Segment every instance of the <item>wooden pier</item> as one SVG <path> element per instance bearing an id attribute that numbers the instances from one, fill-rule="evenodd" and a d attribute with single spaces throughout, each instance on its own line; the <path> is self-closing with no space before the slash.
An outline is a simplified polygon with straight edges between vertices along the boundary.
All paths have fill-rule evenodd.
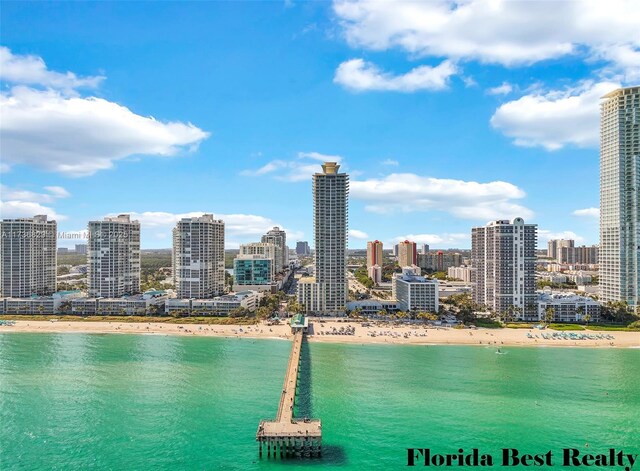
<path id="1" fill-rule="evenodd" d="M 294 409 L 300 359 L 304 332 L 300 329 L 294 331 L 294 337 L 276 418 L 275 420 L 261 420 L 255 439 L 259 442 L 259 453 L 261 457 L 265 451 L 268 457 L 294 457 L 307 457 L 320 456 L 322 436 L 321 423 L 320 419 L 306 419 L 294 418 Z"/>

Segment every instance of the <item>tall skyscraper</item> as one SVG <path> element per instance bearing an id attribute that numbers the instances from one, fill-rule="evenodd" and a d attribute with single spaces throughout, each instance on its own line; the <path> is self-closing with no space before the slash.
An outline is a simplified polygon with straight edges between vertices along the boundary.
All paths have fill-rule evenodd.
<path id="1" fill-rule="evenodd" d="M 601 142 L 600 163 L 600 233 L 599 266 L 600 300 L 605 301 L 625 301 L 632 306 L 638 306 L 640 302 L 640 87 L 636 86 L 616 90 L 604 96 L 601 106 L 600 138 Z"/>
<path id="2" fill-rule="evenodd" d="M 339 172 L 339 165 L 334 162 L 325 162 L 322 166 L 322 173 L 315 173 L 313 179 L 314 243 L 315 278 L 301 279 L 298 285 L 298 301 L 305 306 L 307 311 L 312 312 L 334 314 L 344 312 L 348 293 L 346 273 L 349 176 Z"/>
<path id="3" fill-rule="evenodd" d="M 286 245 L 286 232 L 278 227 L 276 226 L 270 230 L 261 238 L 261 242 L 274 244 L 276 247 L 276 272 L 280 272 L 284 267 L 288 266 L 288 248 Z"/>
<path id="4" fill-rule="evenodd" d="M 421 249 L 421 254 L 425 255 L 429 253 L 430 248 L 428 244 L 422 244 Z"/>
<path id="5" fill-rule="evenodd" d="M 376 265 L 381 266 L 383 265 L 383 242 L 376 240 L 367 242 L 367 260 L 366 264 L 367 268 L 369 268 Z"/>
<path id="6" fill-rule="evenodd" d="M 409 267 L 417 265 L 417 247 L 416 243 L 406 240 L 399 243 L 398 246 L 398 263 L 400 267 Z"/>
<path id="7" fill-rule="evenodd" d="M 101 221 L 89 221 L 88 226 L 88 263 L 89 295 L 95 297 L 104 297 L 111 298 L 138 293 L 140 289 L 140 225 L 138 221 L 131 221 L 129 214 L 122 214 L 115 217 L 106 217 Z"/>
<path id="8" fill-rule="evenodd" d="M 31 218 L 5 219 L 0 222 L 0 232 L 1 236 L 0 247 L 0 295 L 6 297 L 28 297 L 32 295 L 50 295 L 56 291 L 56 271 L 57 253 L 56 249 L 57 227 L 56 221 L 47 220 L 47 215 L 38 215 Z"/>
<path id="9" fill-rule="evenodd" d="M 173 267 L 175 283 L 178 298 L 187 298 L 202 299 L 218 296 L 224 294 L 225 278 L 224 226 L 223 220 L 215 220 L 212 214 L 205 214 L 200 217 L 184 218 L 179 221 L 173 231 Z"/>
<path id="10" fill-rule="evenodd" d="M 298 241 L 296 245 L 296 254 L 299 255 L 305 256 L 310 255 L 311 251 L 307 241 Z"/>
<path id="11" fill-rule="evenodd" d="M 473 293 L 474 302 L 488 307 L 497 314 L 504 314 L 512 306 L 521 310 L 514 315 L 523 320 L 537 320 L 535 284 L 535 272 L 537 233 L 537 226 L 533 224 L 525 224 L 523 218 L 516 218 L 512 221 L 504 220 L 492 221 L 485 226 L 472 228 L 472 247 L 471 260 L 472 266 L 471 277 L 474 284 Z"/>

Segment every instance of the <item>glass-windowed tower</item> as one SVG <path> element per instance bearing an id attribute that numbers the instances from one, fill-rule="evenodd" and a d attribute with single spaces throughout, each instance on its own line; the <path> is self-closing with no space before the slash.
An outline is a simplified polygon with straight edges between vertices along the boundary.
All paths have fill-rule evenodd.
<path id="1" fill-rule="evenodd" d="M 600 234 L 599 267 L 600 297 L 602 301 L 625 301 L 632 306 L 638 306 L 640 302 L 640 187 L 640 87 L 636 86 L 616 90 L 604 96 L 604 100 L 601 104 L 601 115 L 600 138 L 601 142 L 600 165 Z"/>

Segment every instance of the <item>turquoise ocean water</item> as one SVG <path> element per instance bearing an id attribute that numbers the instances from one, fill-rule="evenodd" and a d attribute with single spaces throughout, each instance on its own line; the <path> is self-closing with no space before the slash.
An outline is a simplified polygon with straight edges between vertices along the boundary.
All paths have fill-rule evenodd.
<path id="1" fill-rule="evenodd" d="M 288 341 L 140 335 L 32 334 L 0 334 L 0 470 L 97 469 L 153 470 L 170 469 L 343 469 L 406 469 L 407 447 L 429 448 L 441 454 L 476 448 L 499 457 L 501 447 L 516 447 L 523 453 L 559 452 L 569 446 L 591 453 L 615 448 L 640 454 L 640 349 L 539 348 L 506 348 L 503 355 L 481 346 L 415 346 L 304 344 L 298 414 L 323 419 L 323 458 L 303 461 L 259 458 L 255 434 L 259 419 L 275 416 L 290 346 Z"/>

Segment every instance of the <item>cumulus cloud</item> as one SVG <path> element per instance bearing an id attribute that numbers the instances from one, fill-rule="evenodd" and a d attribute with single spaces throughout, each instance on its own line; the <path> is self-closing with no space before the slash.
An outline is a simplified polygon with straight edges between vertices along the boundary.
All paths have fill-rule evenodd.
<path id="1" fill-rule="evenodd" d="M 47 70 L 42 59 L 32 56 L 15 56 L 5 47 L 1 52 L 3 64 L 2 70 L 4 80 L 18 84 L 0 94 L 0 110 L 2 117 L 0 124 L 0 139 L 2 143 L 3 171 L 7 171 L 11 166 L 20 164 L 72 176 L 85 176 L 113 167 L 114 162 L 134 155 L 171 156 L 194 150 L 210 134 L 189 123 L 159 121 L 151 117 L 138 115 L 124 106 L 101 98 L 80 96 L 76 93 L 69 94 L 69 89 L 85 86 L 97 86 L 100 81 L 95 78 L 81 79 L 71 73 L 61 74 Z M 37 85 L 44 88 L 36 88 L 26 85 Z"/>
<path id="2" fill-rule="evenodd" d="M 367 233 L 360 230 L 354 229 L 349 229 L 349 237 L 356 239 L 365 240 L 369 238 L 368 234 Z"/>
<path id="3" fill-rule="evenodd" d="M 591 207 L 590 208 L 580 209 L 573 211 L 572 215 L 583 217 L 593 218 L 598 219 L 600 216 L 600 208 Z"/>
<path id="4" fill-rule="evenodd" d="M 362 59 L 353 59 L 348 61 L 341 63 L 335 73 L 334 82 L 354 91 L 389 91 L 412 92 L 420 90 L 441 90 L 447 88 L 450 77 L 458 73 L 458 68 L 452 61 L 446 60 L 434 67 L 423 65 L 415 68 L 403 75 L 395 75 L 382 71 L 375 65 Z"/>
<path id="5" fill-rule="evenodd" d="M 35 215 L 46 215 L 50 218 L 58 221 L 68 219 L 64 215 L 57 213 L 55 209 L 44 205 L 54 203 L 57 199 L 70 197 L 70 193 L 64 188 L 57 186 L 50 186 L 44 187 L 45 192 L 37 192 L 0 185 L 0 217 L 6 218 L 32 217 Z"/>
<path id="6" fill-rule="evenodd" d="M 544 241 L 560 239 L 570 239 L 575 240 L 576 243 L 584 243 L 584 238 L 578 235 L 572 231 L 552 231 L 544 229 L 538 229 L 538 241 Z"/>
<path id="7" fill-rule="evenodd" d="M 214 213 L 215 219 L 222 219 L 225 223 L 225 247 L 230 248 L 237 248 L 238 244 L 253 241 L 267 231 L 275 226 L 284 227 L 273 220 L 267 217 L 257 215 L 232 213 L 226 214 Z M 123 212 L 129 214 L 132 219 L 140 222 L 143 235 L 155 238 L 163 238 L 163 234 L 169 236 L 176 223 L 183 218 L 199 217 L 206 213 L 201 211 L 182 213 L 175 213 L 155 211 L 148 211 L 144 212 Z M 304 234 L 300 231 L 284 228 L 290 241 L 303 238 Z M 115 213 L 107 216 L 115 216 Z"/>
<path id="8" fill-rule="evenodd" d="M 514 144 L 527 147 L 542 147 L 550 151 L 557 150 L 568 145 L 580 147 L 594 147 L 598 145 L 599 137 L 599 108 L 600 98 L 607 93 L 619 87 L 619 83 L 586 81 L 564 90 L 544 91 L 537 91 L 501 105 L 496 111 L 490 121 L 492 126 L 514 140 Z"/>
<path id="9" fill-rule="evenodd" d="M 640 4 L 635 0 L 613 0 L 609 2 L 590 0 L 579 2 L 556 2 L 551 9 L 548 2 L 538 1 L 525 2 L 473 0 L 463 1 L 445 0 L 425 2 L 383 2 L 376 0 L 336 0 L 334 4 L 334 11 L 351 46 L 379 50 L 399 48 L 415 56 L 434 56 L 494 63 L 510 66 L 528 64 L 569 55 L 581 55 L 587 58 L 599 56 L 621 65 L 626 60 L 635 61 L 634 56 L 640 48 L 638 29 L 640 22 Z M 617 51 L 607 56 L 603 51 Z"/>
<path id="10" fill-rule="evenodd" d="M 45 187 L 46 192 L 42 193 L 0 185 L 0 214 L 2 218 L 32 217 L 41 214 L 46 215 L 52 219 L 59 220 L 67 219 L 65 215 L 58 214 L 54 208 L 44 205 L 52 203 L 61 198 L 65 198 L 70 196 L 69 192 L 62 187 L 54 186 Z"/>
<path id="11" fill-rule="evenodd" d="M 402 241 L 407 240 L 421 244 L 427 244 L 431 247 L 436 248 L 441 248 L 458 247 L 462 245 L 468 246 L 470 243 L 470 234 L 458 233 L 447 233 L 443 234 L 410 234 L 394 237 L 394 244 Z"/>
<path id="12" fill-rule="evenodd" d="M 0 79 L 8 82 L 25 84 L 30 85 L 36 85 L 63 90 L 72 93 L 75 89 L 84 87 L 91 88 L 95 88 L 106 78 L 102 76 L 93 76 L 81 78 L 71 72 L 61 73 L 49 70 L 48 69 L 43 59 L 37 56 L 29 55 L 14 55 L 9 48 L 0 45 Z"/>
<path id="13" fill-rule="evenodd" d="M 314 173 L 322 172 L 321 162 L 327 161 L 341 163 L 343 162 L 343 158 L 338 155 L 331 155 L 314 152 L 299 152 L 296 159 L 290 160 L 273 160 L 262 166 L 256 169 L 247 169 L 240 172 L 241 175 L 252 177 L 270 174 L 275 178 L 282 181 L 291 182 L 309 181 Z"/>
<path id="14" fill-rule="evenodd" d="M 512 85 L 507 82 L 503 82 L 500 86 L 492 87 L 494 88 L 489 88 L 486 93 L 490 95 L 506 95 L 512 92 L 514 90 L 513 89 Z"/>
<path id="15" fill-rule="evenodd" d="M 511 183 L 500 181 L 484 183 L 469 181 L 425 177 L 408 173 L 389 175 L 383 178 L 359 181 L 355 180 L 350 182 L 350 197 L 367 201 L 366 210 L 379 213 L 427 211 L 443 211 L 460 218 L 488 221 L 492 219 L 522 217 L 527 220 L 533 216 L 533 211 L 515 202 L 526 196 L 524 191 Z"/>

